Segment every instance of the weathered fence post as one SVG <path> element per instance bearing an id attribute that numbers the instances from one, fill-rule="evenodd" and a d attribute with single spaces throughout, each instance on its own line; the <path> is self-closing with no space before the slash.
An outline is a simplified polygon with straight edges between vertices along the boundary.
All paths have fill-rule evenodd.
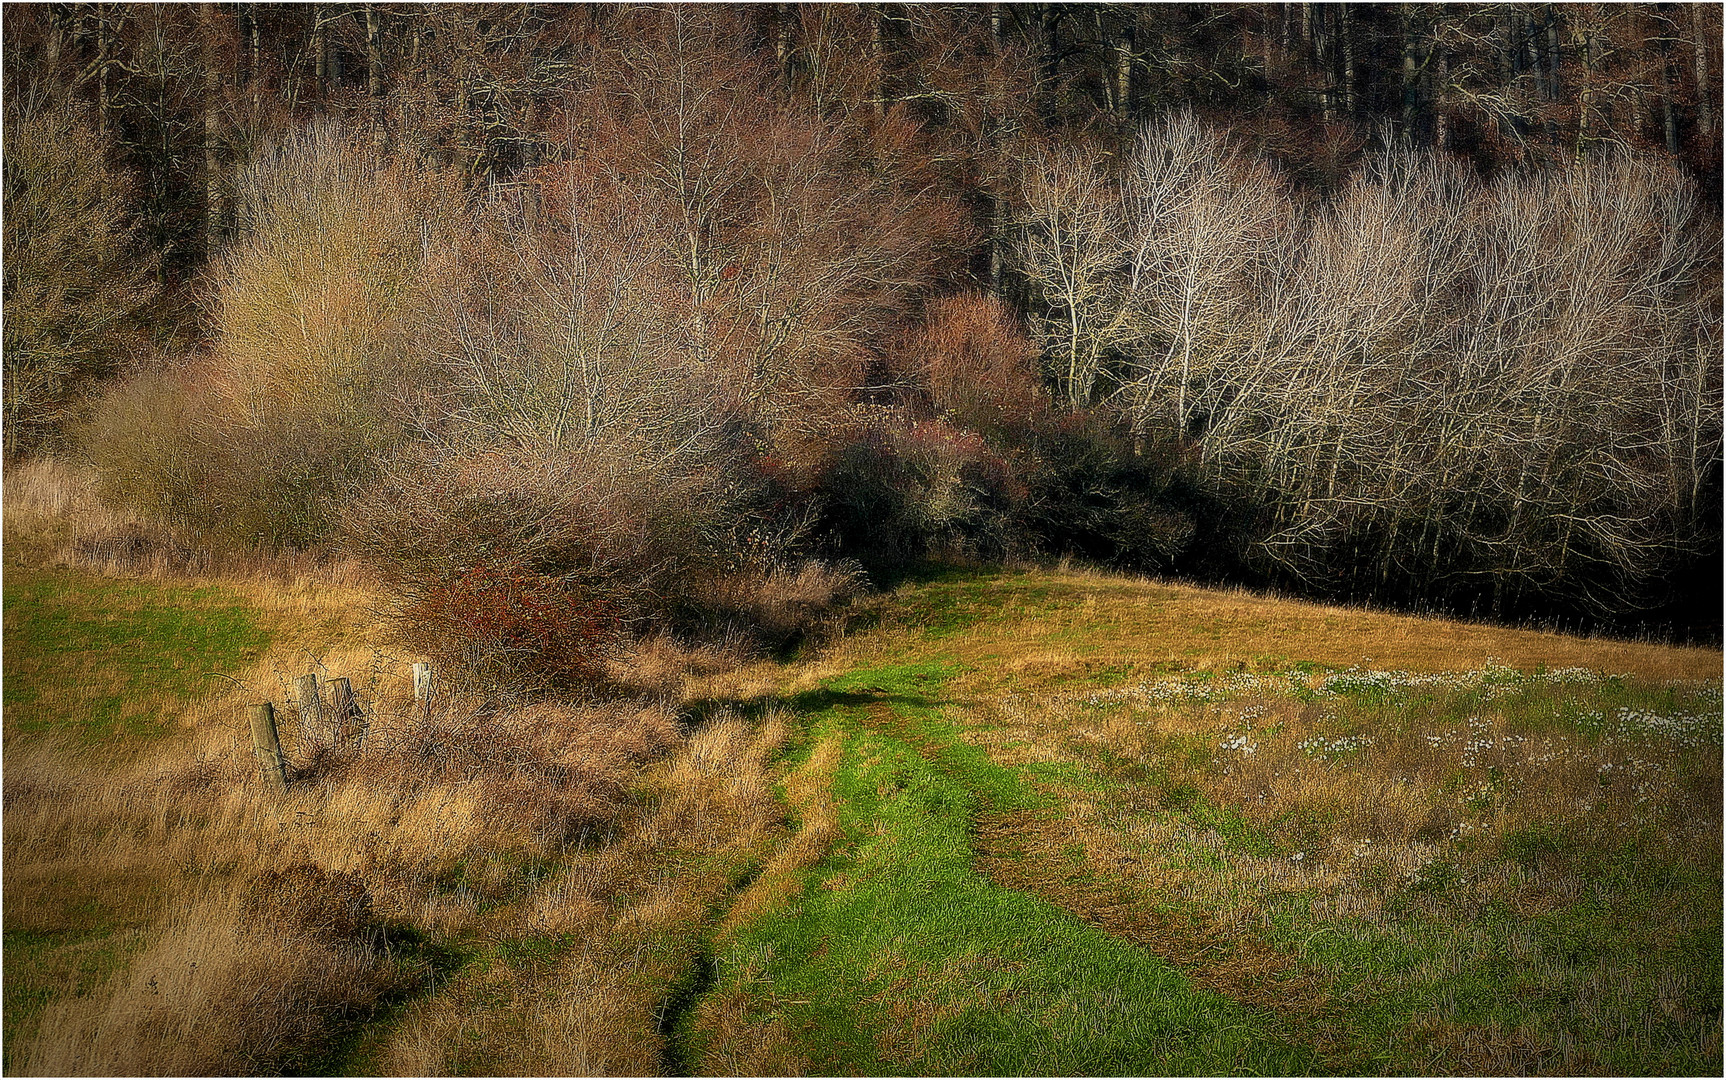
<path id="1" fill-rule="evenodd" d="M 266 781 L 280 792 L 285 792 L 287 788 L 285 761 L 280 745 L 273 704 L 268 702 L 249 706 L 249 716 L 254 752 Z"/>
<path id="2" fill-rule="evenodd" d="M 429 700 L 432 693 L 432 669 L 430 663 L 416 662 L 413 666 L 413 682 L 414 694 L 416 701 L 424 702 Z"/>
<path id="3" fill-rule="evenodd" d="M 366 734 L 365 720 L 353 695 L 349 678 L 339 677 L 326 680 L 330 691 L 330 730 L 335 746 L 346 747 L 350 741 L 357 747 L 363 747 Z"/>
<path id="4" fill-rule="evenodd" d="M 303 746 L 314 747 L 320 745 L 325 734 L 322 701 L 318 686 L 318 676 L 314 673 L 309 673 L 295 680 L 296 702 L 300 736 Z"/>

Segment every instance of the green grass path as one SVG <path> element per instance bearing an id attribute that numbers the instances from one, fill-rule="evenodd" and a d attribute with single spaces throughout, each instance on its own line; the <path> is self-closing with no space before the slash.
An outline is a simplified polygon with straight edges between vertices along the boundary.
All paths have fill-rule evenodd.
<path id="1" fill-rule="evenodd" d="M 775 1030 L 788 1034 L 811 1070 L 824 1073 L 1019 1075 L 1295 1074 L 1323 1069 L 1313 1049 L 1280 1039 L 1273 1020 L 1197 986 L 1165 961 L 1087 924 L 1034 895 L 997 887 L 972 869 L 971 815 L 1034 805 L 1041 799 L 1012 769 L 991 764 L 982 751 L 962 742 L 942 714 L 941 688 L 955 667 L 938 663 L 858 671 L 802 698 L 813 736 L 840 733 L 846 743 L 834 790 L 844 840 L 809 873 L 801 899 L 738 933 L 716 954 L 713 994 L 734 1003 L 732 1037 L 757 1038 Z M 723 1060 L 734 1050 L 708 1035 L 706 1053 Z"/>

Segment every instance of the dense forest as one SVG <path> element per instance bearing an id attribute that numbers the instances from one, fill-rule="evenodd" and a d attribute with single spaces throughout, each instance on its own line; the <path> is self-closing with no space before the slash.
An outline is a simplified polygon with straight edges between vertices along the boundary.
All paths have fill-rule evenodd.
<path id="1" fill-rule="evenodd" d="M 1721 8 L 1686 4 L 794 4 L 631 6 L 599 4 L 54 4 L 5 7 L 5 442 L 7 457 L 47 453 L 88 460 L 110 496 L 160 520 L 175 544 L 315 548 L 361 559 L 396 591 L 405 626 L 429 654 L 498 678 L 582 680 L 618 635 L 750 633 L 781 644 L 834 595 L 934 559 L 1080 558 L 1123 568 L 1467 615 L 1718 640 L 1721 545 Z"/>

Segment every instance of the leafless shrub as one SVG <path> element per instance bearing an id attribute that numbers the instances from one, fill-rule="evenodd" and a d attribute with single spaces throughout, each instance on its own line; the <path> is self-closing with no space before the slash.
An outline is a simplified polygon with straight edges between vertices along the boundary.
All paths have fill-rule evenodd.
<path id="1" fill-rule="evenodd" d="M 923 323 L 895 358 L 913 385 L 925 392 L 938 414 L 949 416 L 959 425 L 988 434 L 1019 434 L 1050 406 L 1038 376 L 1037 348 L 1026 338 L 1015 315 L 1000 299 L 981 294 L 965 294 L 936 300 L 926 307 Z"/>
<path id="2" fill-rule="evenodd" d="M 675 621 L 698 582 L 722 567 L 721 539 L 734 499 L 724 477 L 702 468 L 675 473 L 667 462 L 642 462 L 627 444 L 594 442 L 580 455 L 528 450 L 419 451 L 390 466 L 381 482 L 351 508 L 343 529 L 347 549 L 380 571 L 403 604 L 397 609 L 404 631 L 466 668 L 507 678 L 559 675 L 558 659 L 542 652 L 557 643 L 528 625 L 540 607 L 569 608 L 560 618 L 585 610 L 600 618 L 583 640 L 596 649 L 617 635 Z M 500 604 L 495 627 L 481 624 L 495 605 L 450 606 L 443 603 L 444 592 L 483 589 L 499 575 L 506 579 L 488 594 Z M 504 592 L 518 579 L 525 593 Z M 561 673 L 577 676 L 579 664 Z"/>
<path id="3" fill-rule="evenodd" d="M 81 439 L 114 494 L 148 514 L 230 543 L 259 546 L 306 545 L 325 535 L 336 509 L 380 457 L 414 428 L 418 387 L 434 353 L 429 305 L 451 275 L 463 202 L 450 177 L 378 155 L 330 123 L 297 132 L 250 166 L 237 183 L 241 234 L 213 272 L 214 347 L 209 358 L 181 371 L 142 372 L 107 398 Z"/>

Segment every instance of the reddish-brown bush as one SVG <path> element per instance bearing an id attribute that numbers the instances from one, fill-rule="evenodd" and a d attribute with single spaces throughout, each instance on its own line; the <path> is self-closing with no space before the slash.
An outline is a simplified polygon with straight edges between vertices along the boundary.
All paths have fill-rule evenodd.
<path id="1" fill-rule="evenodd" d="M 601 673 L 607 649 L 619 635 L 620 619 L 614 605 L 592 587 L 581 582 L 527 570 L 518 561 L 470 566 L 450 579 L 433 584 L 406 604 L 401 617 L 407 641 L 441 664 L 483 684 L 527 678 L 556 683 L 581 682 Z"/>
<path id="2" fill-rule="evenodd" d="M 1037 370 L 1039 352 L 1023 332 L 1010 308 L 996 297 L 973 293 L 943 298 L 928 305 L 923 326 L 909 338 L 896 362 L 901 374 L 923 391 L 938 414 L 949 416 L 955 423 L 993 436 L 1022 429 L 1050 407 Z"/>

